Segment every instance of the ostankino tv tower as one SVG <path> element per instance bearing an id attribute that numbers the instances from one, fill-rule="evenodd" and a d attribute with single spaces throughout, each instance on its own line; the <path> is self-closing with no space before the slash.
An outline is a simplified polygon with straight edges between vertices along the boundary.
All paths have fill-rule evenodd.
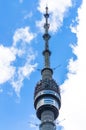
<path id="1" fill-rule="evenodd" d="M 50 36 L 48 32 L 49 28 L 50 24 L 49 26 L 48 20 L 49 16 L 48 11 L 48 7 L 46 7 L 46 13 L 44 15 L 45 19 L 45 23 L 44 26 L 45 32 L 43 36 L 43 38 L 45 42 L 45 47 L 43 53 L 42 53 L 44 57 L 44 67 L 41 71 L 42 78 L 36 85 L 34 95 L 34 106 L 36 110 L 36 114 L 39 119 L 41 120 L 41 124 L 39 126 L 39 130 L 56 130 L 56 126 L 55 121 L 57 118 L 59 114 L 59 110 L 61 106 L 61 101 L 60 90 L 58 85 L 53 78 L 53 71 L 51 67 L 50 66 L 50 59 L 51 51 L 49 49 L 49 40 L 51 36 Z"/>

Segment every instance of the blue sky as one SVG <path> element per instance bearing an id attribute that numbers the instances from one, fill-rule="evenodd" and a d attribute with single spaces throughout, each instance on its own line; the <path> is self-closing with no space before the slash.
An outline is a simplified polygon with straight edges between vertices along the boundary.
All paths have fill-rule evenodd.
<path id="1" fill-rule="evenodd" d="M 86 74 L 85 72 L 86 68 L 86 59 L 85 57 L 86 53 L 85 49 L 86 47 L 85 42 L 86 44 L 85 33 L 86 19 L 85 15 L 86 9 L 85 4 L 85 0 L 53 0 L 54 1 L 46 0 L 18 0 L 12 1 L 0 0 L 0 130 L 28 130 L 39 129 L 33 125 L 35 123 L 40 123 L 40 121 L 36 119 L 33 103 L 33 96 L 35 87 L 37 82 L 41 79 L 41 75 L 39 70 L 43 68 L 44 64 L 42 53 L 44 46 L 44 42 L 42 38 L 44 31 L 43 27 L 44 21 L 43 13 L 44 15 L 46 5 L 48 5 L 49 9 L 50 16 L 49 20 L 50 24 L 50 35 L 52 36 L 49 42 L 49 47 L 52 52 L 51 59 L 51 66 L 53 69 L 55 68 L 53 77 L 60 86 L 62 93 L 61 92 L 62 98 L 62 106 L 60 111 L 59 120 L 63 120 L 64 118 L 67 119 L 57 126 L 57 129 L 62 130 L 77 130 L 86 129 L 85 123 L 86 117 L 86 104 L 85 102 L 86 96 L 85 92 L 86 88 L 86 84 L 85 80 Z M 32 124 L 29 122 L 34 122 Z"/>

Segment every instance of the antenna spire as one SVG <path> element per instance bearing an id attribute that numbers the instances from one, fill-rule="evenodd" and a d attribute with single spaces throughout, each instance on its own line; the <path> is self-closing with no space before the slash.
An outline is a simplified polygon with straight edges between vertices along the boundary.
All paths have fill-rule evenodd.
<path id="1" fill-rule="evenodd" d="M 50 25 L 48 22 L 49 15 L 48 12 L 48 7 L 46 5 L 46 9 L 45 7 L 46 11 L 46 13 L 44 15 L 45 19 L 45 23 L 44 26 L 45 32 L 43 36 L 43 38 L 45 41 L 45 51 L 44 49 L 43 53 L 45 60 L 45 68 L 50 68 L 50 63 L 49 58 L 51 54 L 51 51 L 50 53 L 48 42 L 51 37 L 48 32 Z"/>

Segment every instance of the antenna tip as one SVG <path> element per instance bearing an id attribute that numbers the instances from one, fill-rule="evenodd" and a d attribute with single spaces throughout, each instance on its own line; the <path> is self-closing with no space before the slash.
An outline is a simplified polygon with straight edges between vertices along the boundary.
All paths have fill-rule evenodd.
<path id="1" fill-rule="evenodd" d="M 45 11 L 48 11 L 48 7 L 47 4 L 45 9 L 47 10 Z"/>

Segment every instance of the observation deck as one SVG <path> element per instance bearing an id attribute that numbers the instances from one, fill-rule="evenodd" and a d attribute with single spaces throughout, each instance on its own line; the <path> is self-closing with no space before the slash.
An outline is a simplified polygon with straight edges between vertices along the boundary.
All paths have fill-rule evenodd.
<path id="1" fill-rule="evenodd" d="M 49 109 L 54 112 L 54 119 L 55 119 L 57 118 L 59 114 L 59 110 L 61 106 L 61 99 L 59 86 L 57 84 L 54 79 L 43 79 L 45 80 L 40 80 L 37 84 L 35 88 L 34 97 L 34 106 L 37 111 L 37 115 L 40 120 L 41 118 L 41 113 L 47 109 Z"/>

